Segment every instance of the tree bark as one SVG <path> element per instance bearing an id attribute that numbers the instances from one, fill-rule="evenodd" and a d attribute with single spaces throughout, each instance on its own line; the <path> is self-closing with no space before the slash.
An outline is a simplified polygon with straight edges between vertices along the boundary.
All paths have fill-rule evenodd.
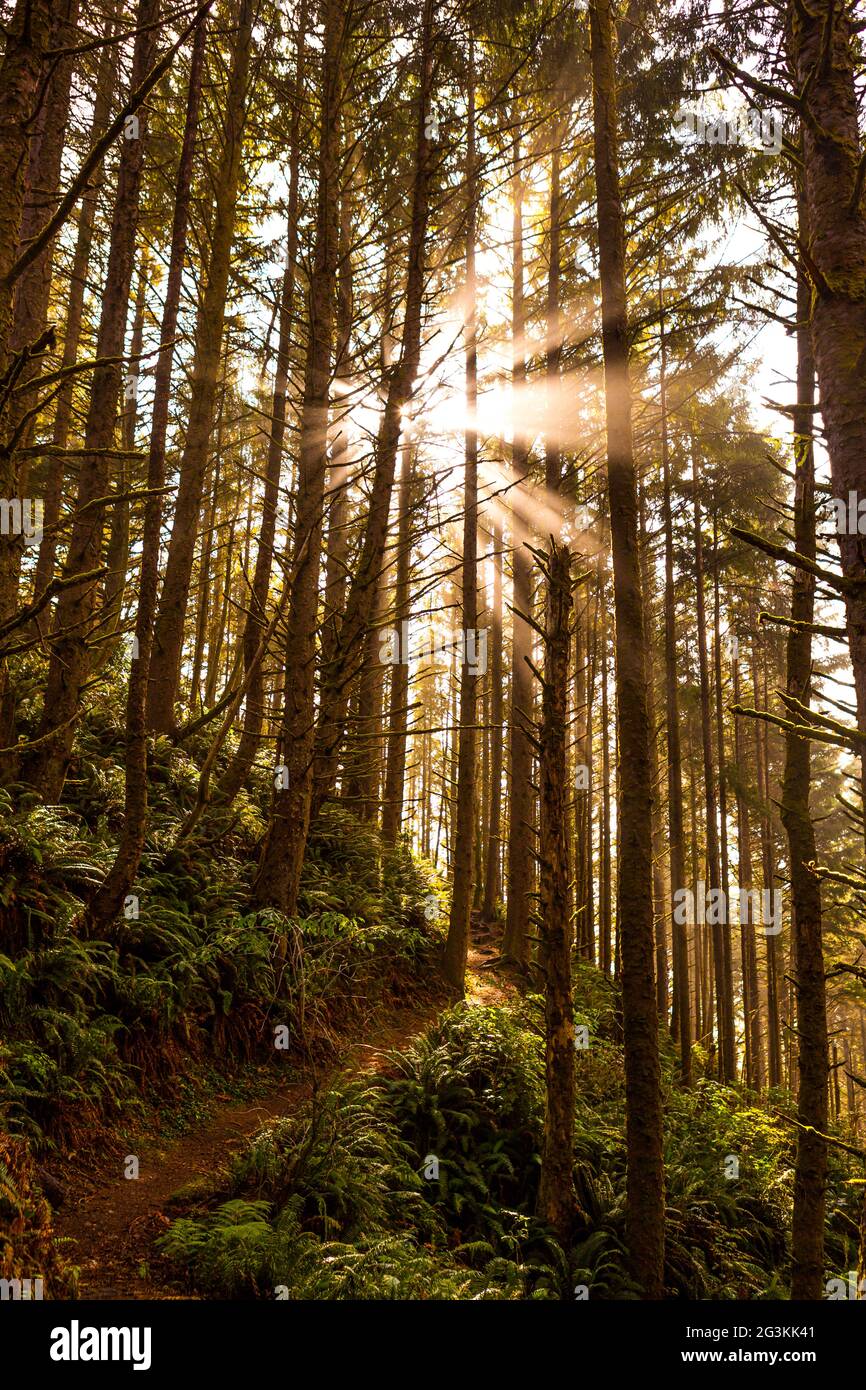
<path id="1" fill-rule="evenodd" d="M 501 892 L 500 849 L 502 814 L 503 726 L 503 693 L 502 558 L 503 536 L 501 513 L 497 508 L 494 514 L 492 525 L 493 598 L 490 638 L 490 766 L 489 774 L 490 792 L 482 914 L 486 921 L 494 921 Z"/>
<path id="2" fill-rule="evenodd" d="M 554 1229 L 562 1246 L 567 1247 L 576 1211 L 573 1177 L 573 1153 L 575 1066 L 573 1007 L 571 991 L 571 931 L 567 849 L 568 801 L 567 752 L 567 703 L 572 602 L 569 550 L 553 540 L 546 560 L 547 597 L 544 646 L 545 650 L 539 764 L 540 926 L 544 975 L 546 1108 L 537 1214 Z"/>
<path id="3" fill-rule="evenodd" d="M 5 388 L 13 384 L 13 376 L 29 369 L 20 341 L 16 344 L 14 332 L 14 284 L 10 275 L 18 257 L 22 235 L 29 219 L 25 201 L 27 193 L 27 173 L 34 144 L 33 123 L 46 50 L 50 43 L 52 7 L 48 0 L 18 0 L 7 33 L 0 73 L 0 387 L 4 387 L 0 412 L 0 496 L 8 500 L 19 496 L 20 457 L 17 451 L 14 397 L 10 403 Z M 0 622 L 15 614 L 23 536 L 10 535 L 0 538 Z M 10 723 L 6 668 L 3 662 L 0 677 L 5 715 L 3 725 Z"/>
<path id="4" fill-rule="evenodd" d="M 8 369 L 13 321 L 14 285 L 9 276 L 17 258 L 25 222 L 25 201 L 29 159 L 33 137 L 32 121 L 45 54 L 49 41 L 52 6 L 48 0 L 18 0 L 8 30 L 0 72 L 0 372 Z M 7 475 L 3 473 L 4 495 L 9 496 Z"/>
<path id="5" fill-rule="evenodd" d="M 350 584 L 335 658 L 322 672 L 320 711 L 316 740 L 316 765 L 314 781 L 314 815 L 331 793 L 337 776 L 338 753 L 344 737 L 350 690 L 362 664 L 364 637 L 372 618 L 387 536 L 390 506 L 403 421 L 402 413 L 411 399 L 420 361 L 422 312 L 424 300 L 427 232 L 430 207 L 430 190 L 435 165 L 433 145 L 426 132 L 433 88 L 436 0 L 425 0 L 421 25 L 415 151 L 411 220 L 408 239 L 404 318 L 400 358 L 394 367 L 387 368 L 387 394 L 376 444 L 376 459 L 368 514 L 357 568 Z"/>
<path id="6" fill-rule="evenodd" d="M 860 499 L 866 498 L 866 214 L 855 73 L 854 11 L 831 0 L 811 0 L 790 6 L 788 18 L 788 48 L 797 88 L 803 93 L 802 156 L 806 225 L 807 268 L 813 283 L 812 333 L 826 449 L 829 454 L 833 496 L 847 501 L 851 491 Z M 866 542 L 857 532 L 838 536 L 843 575 L 847 583 L 845 596 L 848 637 L 855 682 L 858 729 L 866 733 Z"/>
<path id="7" fill-rule="evenodd" d="M 172 377 L 173 343 L 177 329 L 183 271 L 187 245 L 194 154 L 201 95 L 207 27 L 203 16 L 195 31 L 188 82 L 184 133 L 175 181 L 174 208 L 167 279 L 155 376 L 147 478 L 149 495 L 146 499 L 136 622 L 126 704 L 125 811 L 123 830 L 112 868 L 86 908 L 90 927 L 104 929 L 116 918 L 135 881 L 145 841 L 148 801 L 146 700 L 159 579 L 160 545 L 166 460 L 166 442 Z"/>
<path id="8" fill-rule="evenodd" d="M 686 886 L 686 877 L 677 644 L 672 503 L 667 401 L 667 347 L 664 310 L 664 294 L 660 266 L 659 270 L 660 332 L 660 416 L 663 487 L 663 517 L 665 544 L 664 622 L 665 626 L 665 703 L 667 758 L 668 824 L 670 876 L 672 894 Z M 682 1083 L 686 1087 L 691 1085 L 691 1018 L 689 980 L 688 927 L 675 919 L 671 903 L 671 938 L 673 946 L 673 979 Z"/>
<path id="9" fill-rule="evenodd" d="M 310 288 L 310 318 L 299 452 L 299 473 L 285 657 L 287 676 L 281 734 L 282 757 L 288 772 L 288 788 L 275 784 L 271 815 L 254 890 L 255 901 L 295 916 L 312 799 L 315 714 L 315 658 L 328 432 L 328 416 L 334 322 L 334 295 L 336 279 L 340 115 L 342 102 L 342 63 L 350 15 L 343 17 L 338 0 L 323 0 L 324 41 L 320 119 L 315 253 Z"/>
<path id="10" fill-rule="evenodd" d="M 512 426 L 512 476 L 516 496 L 511 512 L 512 578 L 512 656 L 508 742 L 509 752 L 508 793 L 509 808 L 507 864 L 506 920 L 502 951 L 504 957 L 526 967 L 529 959 L 529 897 L 532 875 L 530 848 L 532 805 L 532 748 L 526 732 L 531 720 L 531 676 L 525 659 L 531 651 L 530 629 L 523 615 L 532 614 L 531 560 L 527 546 L 528 530 L 522 514 L 523 484 L 529 465 L 529 444 L 522 429 L 522 409 L 526 378 L 523 224 L 519 137 L 516 131 L 513 136 L 512 181 L 512 391 L 515 405 Z"/>
<path id="11" fill-rule="evenodd" d="M 76 511 L 64 573 L 69 578 L 95 571 L 102 554 L 105 507 L 97 503 L 106 495 L 110 468 L 108 451 L 113 445 L 122 375 L 121 364 L 132 275 L 147 122 L 146 108 L 140 110 L 138 138 L 123 139 L 96 353 L 99 364 L 93 371 L 84 440 L 85 457 L 81 459 Z M 37 745 L 23 763 L 22 778 L 40 789 L 46 802 L 58 801 L 64 783 L 82 691 L 89 672 L 90 654 L 88 643 L 97 603 L 96 582 L 65 588 L 58 601 L 47 681 Z M 136 17 L 137 30 L 133 55 L 132 90 L 136 91 L 151 70 L 160 0 L 140 0 Z"/>
<path id="12" fill-rule="evenodd" d="M 692 448 L 696 602 L 696 624 L 700 680 L 702 744 L 706 813 L 707 881 L 715 904 L 714 921 L 710 923 L 716 987 L 716 1013 L 719 1075 L 721 1082 L 730 1083 L 735 1079 L 735 1062 L 732 991 L 726 973 L 725 938 L 729 931 L 727 897 L 723 898 L 723 910 L 719 921 L 718 898 L 721 888 L 715 771 L 713 762 L 709 673 L 706 634 L 702 524 L 699 496 L 700 476 L 696 447 L 693 440 Z M 698 921 L 706 920 L 707 905 L 696 904 Z"/>
<path id="13" fill-rule="evenodd" d="M 608 468 L 608 493 L 613 555 L 619 759 L 618 870 L 618 932 L 621 953 L 626 1090 L 627 1184 L 627 1239 L 633 1272 L 647 1299 L 662 1297 L 664 1273 L 664 1182 L 658 1025 L 653 965 L 652 800 L 647 699 L 646 641 L 639 555 L 625 272 L 625 242 L 618 159 L 617 113 L 612 21 L 609 0 L 590 0 L 594 128 L 594 154 L 598 219 Z"/>
<path id="14" fill-rule="evenodd" d="M 827 1171 L 828 1069 L 828 1033 L 820 882 L 812 868 L 816 860 L 815 834 L 810 812 L 811 746 L 809 740 L 786 731 L 781 813 L 789 844 L 797 1011 L 798 1072 L 798 1123 L 792 1230 L 792 1299 L 821 1299 L 824 1295 L 824 1233 Z M 794 528 L 796 552 L 814 562 L 816 558 L 814 462 L 811 407 L 814 403 L 814 362 L 809 327 L 810 288 L 801 272 L 798 282 L 798 331 L 797 404 L 794 414 L 795 492 Z M 814 621 L 815 576 L 795 568 L 790 616 L 803 627 L 789 629 L 787 639 L 787 694 L 808 707 L 811 697 L 812 643 L 808 625 Z"/>
<path id="15" fill-rule="evenodd" d="M 475 865 L 476 723 L 478 681 L 477 662 L 468 660 L 468 642 L 471 633 L 477 659 L 480 648 L 477 632 L 478 600 L 477 554 L 478 503 L 477 490 L 478 471 L 477 396 L 477 289 L 476 262 L 477 186 L 475 112 L 475 56 L 474 37 L 470 35 L 469 46 L 467 110 L 467 174 L 466 181 L 467 213 L 464 341 L 465 349 L 465 388 L 467 417 L 470 423 L 465 433 L 463 552 L 462 557 L 462 618 L 463 626 L 457 778 L 457 817 L 454 851 L 451 909 L 443 963 L 445 978 L 456 991 L 463 995 L 469 940 Z"/>
<path id="16" fill-rule="evenodd" d="M 73 379 L 70 375 L 61 387 L 57 396 L 51 441 L 57 452 L 48 461 L 43 502 L 43 534 L 38 554 L 34 580 L 34 595 L 41 594 L 54 576 L 57 541 L 57 525 L 60 515 L 66 469 L 62 455 L 67 445 L 72 418 Z M 85 296 L 99 196 L 99 170 L 95 170 L 88 188 L 81 201 L 75 247 L 71 267 L 65 317 L 61 370 L 66 371 L 76 363 L 81 336 Z M 92 148 L 105 132 L 108 125 L 111 100 L 116 83 L 119 43 L 112 42 L 117 26 L 117 7 L 115 3 L 106 19 L 102 35 L 104 42 L 97 70 L 92 120 L 88 143 Z"/>
<path id="17" fill-rule="evenodd" d="M 407 748 L 407 729 L 409 690 L 409 663 L 401 660 L 393 666 L 389 694 L 387 761 L 382 814 L 382 838 L 386 845 L 394 846 L 401 832 Z M 402 446 L 401 472 L 398 493 L 398 547 L 393 611 L 393 626 L 400 633 L 402 621 L 409 619 L 411 556 L 411 537 L 413 520 L 414 462 L 413 446 L 407 441 Z"/>
<path id="18" fill-rule="evenodd" d="M 254 11 L 254 0 L 242 0 L 233 42 L 225 112 L 225 135 L 217 173 L 210 258 L 196 325 L 189 412 L 172 528 L 155 628 L 147 711 L 149 728 L 160 735 L 176 730 L 175 702 L 178 692 L 185 623 L 218 382 L 242 160 Z"/>
<path id="19" fill-rule="evenodd" d="M 745 1078 L 747 1086 L 757 1090 L 762 1089 L 764 1084 L 764 1066 L 755 928 L 750 907 L 744 915 L 741 905 L 740 914 L 743 992 L 745 1059 Z M 746 794 L 747 771 L 743 752 L 739 720 L 734 721 L 734 752 L 737 775 L 736 793 L 738 860 L 738 887 L 746 902 L 751 903 L 750 895 L 753 887 L 752 854 L 749 806 Z M 740 700 L 739 654 L 736 649 L 733 655 L 733 701 L 736 706 Z"/>
<path id="20" fill-rule="evenodd" d="M 223 804 L 231 803 L 247 779 L 258 748 L 264 714 L 264 676 L 261 661 L 255 660 L 266 623 L 266 609 L 272 568 L 277 509 L 284 451 L 291 341 L 295 318 L 294 308 L 298 250 L 298 222 L 300 167 L 300 120 L 304 101 L 307 17 L 307 0 L 302 0 L 298 24 L 295 77 L 291 94 L 292 114 L 289 141 L 289 179 L 286 236 L 286 262 L 281 289 L 279 315 L 279 330 L 260 528 L 254 573 L 243 635 L 244 672 L 250 679 L 244 707 L 244 721 L 238 748 L 218 786 L 217 797 Z"/>

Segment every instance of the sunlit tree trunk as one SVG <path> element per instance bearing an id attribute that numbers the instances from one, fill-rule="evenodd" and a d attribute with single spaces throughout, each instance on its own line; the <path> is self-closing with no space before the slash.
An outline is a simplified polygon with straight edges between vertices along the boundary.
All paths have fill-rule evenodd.
<path id="1" fill-rule="evenodd" d="M 512 157 L 512 390 L 514 401 L 512 456 L 513 486 L 516 494 L 510 516 L 512 559 L 512 649 L 508 745 L 509 756 L 508 787 L 509 817 L 508 821 L 506 919 L 502 950 L 504 957 L 525 966 L 529 957 L 529 894 L 531 889 L 530 828 L 532 816 L 532 748 L 526 733 L 531 719 L 531 675 L 525 659 L 530 653 L 530 631 L 524 615 L 532 614 L 531 558 L 527 549 L 528 531 L 522 512 L 525 491 L 521 485 L 528 472 L 529 446 L 522 429 L 523 395 L 526 378 L 522 189 L 519 138 L 515 130 Z"/>

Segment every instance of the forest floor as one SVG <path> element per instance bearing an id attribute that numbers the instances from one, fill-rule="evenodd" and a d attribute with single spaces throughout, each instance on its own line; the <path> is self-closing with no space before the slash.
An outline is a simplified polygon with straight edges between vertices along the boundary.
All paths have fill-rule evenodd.
<path id="1" fill-rule="evenodd" d="M 219 1100 L 207 1119 L 176 1140 L 152 1140 L 136 1144 L 140 1166 L 137 1181 L 115 1176 L 108 1182 L 85 1170 L 75 1174 L 66 1192 L 63 1208 L 55 1215 L 55 1232 L 60 1237 L 65 1258 L 79 1269 L 77 1297 L 83 1300 L 134 1300 L 191 1298 L 169 1282 L 152 1258 L 153 1241 L 169 1226 L 171 1218 L 165 1211 L 173 1195 L 193 1182 L 212 1177 L 226 1162 L 233 1150 L 270 1120 L 293 1114 L 312 1094 L 342 1074 L 367 1074 L 385 1069 L 388 1051 L 405 1047 L 432 1024 L 442 1009 L 441 999 L 385 1011 L 371 1023 L 369 1036 L 349 1041 L 345 1052 L 330 1068 L 302 1068 L 291 1083 L 279 1082 L 252 1103 Z M 470 947 L 465 1000 L 471 1006 L 489 1006 L 504 1003 L 515 987 L 497 967 L 499 929 L 473 921 L 473 940 Z M 113 1162 L 114 1173 L 122 1170 L 122 1163 Z"/>

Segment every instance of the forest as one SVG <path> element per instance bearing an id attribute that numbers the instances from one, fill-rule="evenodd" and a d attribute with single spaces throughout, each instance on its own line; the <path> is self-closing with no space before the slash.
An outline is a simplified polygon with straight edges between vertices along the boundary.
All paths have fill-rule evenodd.
<path id="1" fill-rule="evenodd" d="M 866 683 L 866 10 L 842 0 L 0 0 L 0 1296 L 4 1300 L 737 1302 L 866 1300 Z"/>

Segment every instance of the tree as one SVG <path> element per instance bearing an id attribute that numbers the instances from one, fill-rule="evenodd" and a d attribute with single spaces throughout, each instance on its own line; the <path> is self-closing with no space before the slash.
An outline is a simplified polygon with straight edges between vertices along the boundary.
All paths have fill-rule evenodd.
<path id="1" fill-rule="evenodd" d="M 664 1252 L 664 1185 L 660 1077 L 653 966 L 654 946 L 652 882 L 652 813 L 647 692 L 646 646 L 637 531 L 637 500 L 632 433 L 623 218 L 618 174 L 616 97 L 612 18 L 608 0 L 594 0 L 590 7 L 596 194 L 599 240 L 607 441 L 607 472 L 614 573 L 617 676 L 617 725 L 620 753 L 618 920 L 621 943 L 626 1085 L 628 1188 L 627 1238 L 635 1274 L 648 1298 L 662 1297 Z"/>

